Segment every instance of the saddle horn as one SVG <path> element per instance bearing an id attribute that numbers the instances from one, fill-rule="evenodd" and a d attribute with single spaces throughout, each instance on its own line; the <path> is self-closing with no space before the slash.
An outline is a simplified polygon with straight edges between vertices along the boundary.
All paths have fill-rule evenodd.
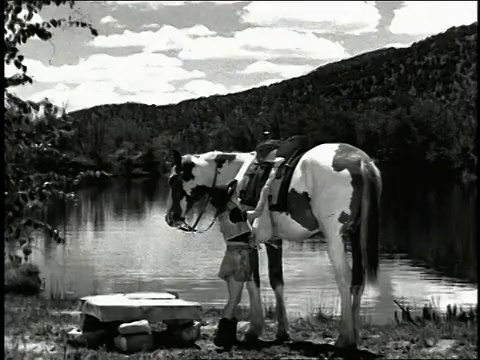
<path id="1" fill-rule="evenodd" d="M 236 190 L 238 183 L 238 181 L 236 180 L 232 180 L 228 185 L 227 199 L 230 199 L 232 197 Z"/>

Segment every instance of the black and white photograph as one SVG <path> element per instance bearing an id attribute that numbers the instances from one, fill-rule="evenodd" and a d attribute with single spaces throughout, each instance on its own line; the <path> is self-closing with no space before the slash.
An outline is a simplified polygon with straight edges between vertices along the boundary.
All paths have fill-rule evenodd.
<path id="1" fill-rule="evenodd" d="M 478 359 L 477 176 L 477 69 L 478 5 L 476 1 L 121 1 L 5 0 L 4 9 L 4 359 Z"/>

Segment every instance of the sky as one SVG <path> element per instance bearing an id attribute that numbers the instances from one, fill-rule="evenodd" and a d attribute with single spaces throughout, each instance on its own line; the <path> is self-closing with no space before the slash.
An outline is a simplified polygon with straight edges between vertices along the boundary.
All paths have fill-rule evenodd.
<path id="1" fill-rule="evenodd" d="M 477 21 L 477 1 L 279 1 L 78 1 L 72 10 L 67 6 L 46 8 L 33 18 L 32 22 L 72 16 L 76 19 L 89 22 L 100 32 L 95 39 L 87 29 L 63 28 L 54 30 L 54 37 L 48 43 L 34 38 L 20 48 L 34 83 L 15 88 L 14 92 L 22 98 L 37 101 L 47 98 L 57 105 L 64 106 L 70 111 L 106 104 L 133 102 L 158 105 L 173 104 L 187 99 L 237 92 L 303 75 L 322 65 L 385 47 L 406 47 L 417 41 L 444 31 L 453 26 L 467 25 Z M 7 76 L 13 74 L 14 68 L 7 66 L 5 72 Z"/>

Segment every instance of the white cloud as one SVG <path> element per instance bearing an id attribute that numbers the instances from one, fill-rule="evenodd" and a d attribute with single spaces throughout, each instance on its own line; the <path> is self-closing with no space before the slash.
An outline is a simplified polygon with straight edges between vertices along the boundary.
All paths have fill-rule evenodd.
<path id="1" fill-rule="evenodd" d="M 173 7 L 186 5 L 191 4 L 209 3 L 217 5 L 229 5 L 229 4 L 246 2 L 248 1 L 107 1 L 107 3 L 112 3 L 116 5 L 125 5 L 131 7 L 140 7 L 146 9 L 152 9 L 156 10 L 161 8 L 164 6 L 171 6 Z"/>
<path id="2" fill-rule="evenodd" d="M 206 80 L 192 80 L 183 86 L 181 89 L 189 92 L 196 97 L 200 97 L 213 95 L 220 94 L 224 94 L 228 92 L 226 87 L 224 85 L 216 83 Z"/>
<path id="3" fill-rule="evenodd" d="M 146 24 L 141 26 L 142 29 L 158 29 L 162 26 L 158 24 Z"/>
<path id="4" fill-rule="evenodd" d="M 116 34 L 105 36 L 98 36 L 91 41 L 90 45 L 107 48 L 134 46 L 144 47 L 144 52 L 151 52 L 171 50 L 180 50 L 178 57 L 184 60 L 200 60 L 220 58 L 235 58 L 266 59 L 282 57 L 304 57 L 325 60 L 341 59 L 349 56 L 341 44 L 319 37 L 312 33 L 304 33 L 289 29 L 275 28 L 264 28 L 260 27 L 247 29 L 235 33 L 233 37 L 210 36 L 216 34 L 203 25 L 196 25 L 190 28 L 178 29 L 168 24 L 156 31 L 144 31 L 137 33 L 125 30 L 123 34 Z"/>
<path id="5" fill-rule="evenodd" d="M 122 57 L 115 57 L 104 54 L 95 54 L 86 59 L 82 59 L 77 65 L 65 65 L 57 67 L 44 65 L 39 61 L 26 59 L 25 64 L 29 67 L 29 72 L 36 82 L 51 84 L 51 88 L 34 94 L 31 98 L 36 101 L 47 97 L 59 106 L 68 98 L 69 110 L 109 103 L 119 103 L 127 101 L 134 101 L 141 102 L 145 99 L 155 104 L 163 104 L 194 96 L 191 92 L 177 93 L 170 82 L 176 80 L 191 80 L 205 77 L 205 73 L 198 70 L 189 71 L 182 68 L 183 62 L 176 58 L 172 58 L 162 54 L 143 53 Z M 16 72 L 14 66 L 7 66 L 5 70 L 7 76 Z"/>
<path id="6" fill-rule="evenodd" d="M 310 30 L 322 33 L 327 32 L 343 32 L 357 34 L 374 31 L 381 17 L 374 1 L 260 1 L 253 1 L 243 9 L 242 16 L 242 20 L 247 23 L 265 26 L 275 26 L 294 29 Z"/>
<path id="7" fill-rule="evenodd" d="M 188 82 L 180 88 L 176 89 L 169 84 L 161 83 L 157 83 L 156 88 L 148 85 L 144 87 L 132 88 L 130 84 L 126 84 L 122 87 L 117 83 L 106 80 L 90 81 L 77 85 L 69 85 L 61 83 L 55 85 L 48 89 L 37 92 L 30 96 L 23 96 L 21 88 L 14 90 L 20 97 L 35 101 L 40 101 L 47 98 L 57 106 L 66 106 L 68 112 L 105 104 L 117 104 L 131 102 L 159 105 L 175 104 L 184 100 L 191 99 L 219 94 L 224 95 L 230 93 L 238 92 L 265 85 L 269 85 L 284 80 L 282 79 L 271 79 L 265 80 L 253 85 L 248 86 L 239 84 L 228 87 L 222 84 L 203 79 L 201 80 L 193 80 Z"/>
<path id="8" fill-rule="evenodd" d="M 109 15 L 104 17 L 100 20 L 101 25 L 102 24 L 112 23 L 116 23 L 119 21 L 114 18 L 111 16 Z"/>
<path id="9" fill-rule="evenodd" d="M 206 73 L 196 70 L 192 71 L 188 71 L 182 68 L 182 61 L 176 58 L 169 57 L 163 54 L 142 53 L 121 57 L 116 57 L 104 54 L 95 54 L 86 59 L 81 59 L 78 65 L 65 65 L 57 67 L 53 66 L 45 66 L 40 61 L 27 59 L 24 64 L 28 66 L 30 75 L 37 81 L 42 82 L 60 82 L 78 84 L 90 81 L 106 81 L 123 84 L 127 83 L 131 86 L 136 83 L 143 87 L 147 87 L 156 82 L 169 82 L 175 80 L 184 80 L 204 77 Z M 7 72 L 14 70 L 13 65 L 5 68 Z"/>
<path id="10" fill-rule="evenodd" d="M 137 33 L 126 30 L 122 34 L 102 35 L 98 36 L 92 40 L 89 44 L 97 47 L 106 48 L 111 48 L 133 46 L 143 46 L 146 52 L 161 51 L 175 49 L 179 49 L 192 38 L 198 36 L 207 36 L 216 34 L 203 25 L 196 25 L 189 28 L 179 29 L 170 25 L 165 25 L 156 31 L 145 31 Z"/>
<path id="11" fill-rule="evenodd" d="M 190 98 L 199 97 L 194 94 L 183 90 L 173 92 L 149 91 L 139 91 L 135 93 L 129 93 L 125 90 L 121 91 L 118 88 L 107 81 L 95 81 L 69 87 L 64 84 L 57 84 L 55 87 L 35 93 L 28 97 L 22 96 L 18 90 L 19 95 L 30 100 L 39 101 L 47 98 L 56 105 L 61 106 L 67 104 L 67 112 L 73 111 L 94 106 L 108 104 L 118 104 L 128 102 L 135 102 L 139 103 L 160 105 L 173 104 Z"/>
<path id="12" fill-rule="evenodd" d="M 230 87 L 230 92 L 233 93 L 241 92 L 249 89 L 253 87 L 251 86 L 242 85 L 238 84 L 239 85 L 234 85 Z"/>
<path id="13" fill-rule="evenodd" d="M 388 48 L 392 47 L 397 48 L 405 48 L 410 47 L 413 43 L 414 42 L 411 42 L 407 43 L 390 43 L 382 47 L 384 48 Z"/>
<path id="14" fill-rule="evenodd" d="M 453 26 L 467 25 L 477 21 L 477 1 L 436 1 L 432 2 L 422 1 L 405 1 L 402 8 L 395 10 L 395 16 L 391 23 L 389 29 L 392 33 L 399 34 L 424 35 L 430 35 L 442 32 Z"/>
<path id="15" fill-rule="evenodd" d="M 189 28 L 184 29 L 185 33 L 190 36 L 200 36 L 198 37 L 207 36 L 211 36 L 216 35 L 216 32 L 212 31 L 209 29 L 204 25 L 198 25 L 198 24 L 194 26 Z"/>
<path id="16" fill-rule="evenodd" d="M 340 59 L 349 56 L 343 47 L 338 43 L 318 37 L 312 33 L 302 33 L 288 29 L 274 28 L 250 28 L 239 32 L 235 33 L 233 37 L 214 37 L 193 39 L 184 43 L 183 47 L 178 56 L 182 59 L 187 60 L 198 60 L 220 58 L 242 58 L 261 59 L 263 60 L 287 56 L 292 57 L 319 59 L 325 60 L 330 59 Z"/>
<path id="17" fill-rule="evenodd" d="M 286 79 L 268 79 L 263 81 L 262 81 L 254 87 L 267 86 L 268 86 L 272 84 L 280 82 Z"/>
<path id="18" fill-rule="evenodd" d="M 258 61 L 254 63 L 249 65 L 238 73 L 244 74 L 265 73 L 273 74 L 277 74 L 285 78 L 290 78 L 300 76 L 314 70 L 314 67 L 309 65 L 301 65 L 281 64 L 277 64 L 266 61 Z"/>
<path id="19" fill-rule="evenodd" d="M 119 23 L 118 20 L 109 15 L 108 15 L 104 17 L 100 20 L 101 25 L 102 24 L 108 24 L 116 28 L 125 28 L 125 25 Z"/>

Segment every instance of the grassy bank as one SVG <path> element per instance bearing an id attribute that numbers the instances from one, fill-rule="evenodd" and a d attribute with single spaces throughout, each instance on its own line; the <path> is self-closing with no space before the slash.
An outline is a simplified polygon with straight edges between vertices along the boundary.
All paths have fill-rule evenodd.
<path id="1" fill-rule="evenodd" d="M 197 359 L 202 358 L 219 359 L 242 358 L 246 359 L 271 358 L 279 359 L 294 358 L 319 358 L 319 354 L 310 353 L 304 349 L 292 349 L 289 345 L 274 346 L 260 350 L 247 350 L 234 348 L 231 352 L 219 352 L 212 343 L 216 325 L 220 316 L 220 310 L 213 308 L 204 309 L 202 336 L 197 343 L 199 349 L 168 349 L 158 350 L 152 353 L 137 354 L 128 356 L 103 350 L 75 349 L 66 344 L 66 332 L 81 325 L 77 301 L 55 301 L 38 298 L 28 298 L 6 294 L 5 299 L 5 359 L 34 358 L 119 359 L 143 359 L 147 358 L 170 359 Z M 412 324 L 392 324 L 383 326 L 363 325 L 360 336 L 359 347 L 392 359 L 416 359 L 439 358 L 450 359 L 454 358 L 467 359 L 477 358 L 477 323 L 464 323 L 455 321 L 435 323 L 429 322 L 416 327 Z M 291 319 L 291 335 L 294 340 L 309 340 L 316 343 L 333 343 L 338 333 L 338 325 L 336 320 L 317 314 L 302 318 Z M 273 340 L 275 333 L 275 323 L 268 315 L 264 338 Z M 240 321 L 238 331 L 239 339 L 246 328 L 246 323 Z M 246 311 L 241 311 L 240 320 L 246 320 Z"/>

